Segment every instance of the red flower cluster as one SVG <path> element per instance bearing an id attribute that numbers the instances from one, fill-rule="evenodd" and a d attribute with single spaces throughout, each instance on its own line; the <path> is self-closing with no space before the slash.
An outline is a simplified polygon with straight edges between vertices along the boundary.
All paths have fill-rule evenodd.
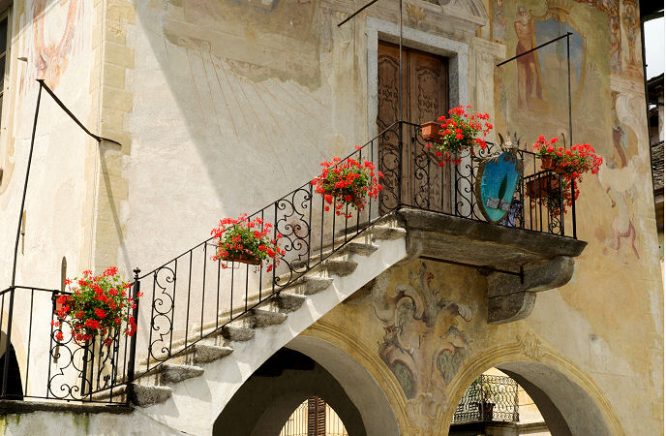
<path id="1" fill-rule="evenodd" d="M 473 147 L 476 143 L 481 149 L 485 149 L 487 145 L 485 138 L 494 125 L 488 121 L 490 116 L 486 113 L 477 113 L 467 112 L 463 106 L 457 106 L 448 111 L 448 117 L 443 115 L 436 120 L 440 123 L 439 140 L 435 143 L 426 143 L 426 149 L 432 150 L 439 166 L 443 167 L 446 162 L 453 162 L 457 165 L 461 160 L 459 156 L 460 152 L 466 147 Z M 470 109 L 469 105 L 465 108 Z"/>
<path id="2" fill-rule="evenodd" d="M 282 235 L 276 232 L 276 239 L 271 239 L 269 235 L 272 231 L 273 226 L 259 217 L 249 220 L 245 213 L 237 218 L 225 218 L 219 221 L 219 225 L 211 231 L 212 236 L 218 239 L 217 251 L 212 260 L 238 261 L 248 263 L 260 263 L 267 259 L 275 259 L 279 263 L 279 256 L 285 256 L 285 250 L 279 247 L 278 242 Z M 273 268 L 273 263 L 269 263 L 266 271 L 270 272 Z M 227 265 L 221 264 L 222 269 Z"/>
<path id="3" fill-rule="evenodd" d="M 577 199 L 580 193 L 577 183 L 582 182 L 582 175 L 589 171 L 593 174 L 597 174 L 603 161 L 602 157 L 596 154 L 594 147 L 589 144 L 575 144 L 569 149 L 561 146 L 555 147 L 558 140 L 555 136 L 548 140 L 541 134 L 533 146 L 537 155 L 542 161 L 542 168 L 546 169 L 550 169 L 557 173 L 562 175 L 562 196 L 566 213 L 566 206 L 571 206 L 573 201 Z M 559 208 L 556 208 L 555 213 L 559 214 Z"/>
<path id="4" fill-rule="evenodd" d="M 130 309 L 136 308 L 136 302 L 128 293 L 131 284 L 122 280 L 116 267 L 108 267 L 101 275 L 94 276 L 91 270 L 84 270 L 82 278 L 69 279 L 64 282 L 69 286 L 71 293 L 57 296 L 57 321 L 52 321 L 52 325 L 57 328 L 53 337 L 58 341 L 62 341 L 64 337 L 62 329 L 63 323 L 70 324 L 74 340 L 80 343 L 85 343 L 96 337 L 101 337 L 105 345 L 110 345 L 116 333 L 126 325 L 123 331 L 126 336 L 133 336 L 136 331 L 136 323 Z M 142 297 L 140 293 L 135 298 Z"/>
<path id="5" fill-rule="evenodd" d="M 352 206 L 359 211 L 364 209 L 367 202 L 367 197 L 377 198 L 382 187 L 378 180 L 384 177 L 381 171 L 376 171 L 374 164 L 368 160 L 360 161 L 350 157 L 344 160 L 336 156 L 330 161 L 325 161 L 320 164 L 323 168 L 321 174 L 313 179 L 311 183 L 315 188 L 316 193 L 323 195 L 325 203 L 325 211 L 330 211 L 330 205 L 334 205 L 336 215 L 342 215 L 350 219 L 353 215 L 346 210 L 346 206 Z"/>

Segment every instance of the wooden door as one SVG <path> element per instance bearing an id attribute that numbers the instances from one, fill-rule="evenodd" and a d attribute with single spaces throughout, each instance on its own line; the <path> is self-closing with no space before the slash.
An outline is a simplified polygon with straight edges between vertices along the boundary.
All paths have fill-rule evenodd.
<path id="1" fill-rule="evenodd" d="M 397 45 L 380 42 L 378 57 L 378 131 L 382 132 L 399 119 L 417 124 L 434 120 L 448 110 L 448 66 L 446 58 L 416 50 L 403 48 L 402 86 L 403 108 L 401 115 L 399 104 L 400 67 L 399 56 L 399 49 Z M 385 175 L 385 185 L 380 204 L 384 211 L 391 210 L 401 204 L 450 213 L 450 170 L 448 166 L 441 169 L 424 149 L 424 142 L 415 127 L 403 126 L 403 137 L 402 166 L 398 165 L 399 135 L 397 129 L 392 129 L 381 138 L 379 148 L 380 168 Z M 402 171 L 402 185 L 398 187 L 398 178 Z M 398 199 L 398 189 L 402 198 Z"/>

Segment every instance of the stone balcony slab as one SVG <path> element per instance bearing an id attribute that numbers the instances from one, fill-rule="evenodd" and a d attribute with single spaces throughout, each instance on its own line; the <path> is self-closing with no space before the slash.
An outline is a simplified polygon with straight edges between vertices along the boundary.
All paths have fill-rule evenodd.
<path id="1" fill-rule="evenodd" d="M 398 215 L 407 232 L 407 251 L 409 256 L 476 267 L 488 277 L 488 323 L 504 323 L 526 318 L 533 308 L 537 293 L 567 284 L 573 274 L 575 257 L 581 254 L 587 242 L 552 234 L 502 226 L 418 209 L 401 208 Z"/>

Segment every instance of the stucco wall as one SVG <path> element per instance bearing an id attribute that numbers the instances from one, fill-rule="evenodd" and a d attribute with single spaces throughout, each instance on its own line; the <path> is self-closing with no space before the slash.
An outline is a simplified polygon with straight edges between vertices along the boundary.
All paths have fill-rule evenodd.
<path id="1" fill-rule="evenodd" d="M 98 92 L 102 69 L 96 61 L 101 58 L 98 18 L 101 12 L 94 2 L 75 0 L 64 2 L 45 0 L 15 1 L 9 13 L 8 53 L 0 138 L 0 168 L 4 169 L 0 189 L 0 289 L 10 286 L 13 253 L 39 87 L 37 79 L 43 79 L 81 121 L 94 131 L 99 130 Z M 94 251 L 95 199 L 97 195 L 98 163 L 99 151 L 97 141 L 87 136 L 43 91 L 25 207 L 25 216 L 19 248 L 16 284 L 59 289 L 62 257 L 66 257 L 71 276 L 91 266 Z M 51 301 L 49 295 L 38 293 L 32 301 L 33 339 L 40 337 L 40 344 L 32 343 L 31 370 L 39 373 L 47 361 Z M 23 372 L 25 368 L 31 304 L 29 291 L 23 291 L 16 295 L 12 340 Z M 8 300 L 3 304 L 2 329 L 7 330 Z M 30 384 L 41 383 L 40 395 L 45 388 L 45 380 L 34 376 Z"/>

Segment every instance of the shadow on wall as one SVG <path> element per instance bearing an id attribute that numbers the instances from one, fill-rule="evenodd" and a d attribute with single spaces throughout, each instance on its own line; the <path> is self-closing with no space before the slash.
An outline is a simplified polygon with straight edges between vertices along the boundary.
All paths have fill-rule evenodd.
<path id="1" fill-rule="evenodd" d="M 264 7 L 245 2 L 207 0 L 199 2 L 136 2 L 138 38 L 130 45 L 135 53 L 135 65 L 131 72 L 134 98 L 132 120 L 132 140 L 142 144 L 142 170 L 171 172 L 171 168 L 162 168 L 162 157 L 174 156 L 183 164 L 196 165 L 204 170 L 190 173 L 191 186 L 200 190 L 200 180 L 206 190 L 215 190 L 214 195 L 233 214 L 257 209 L 285 191 L 307 181 L 307 175 L 314 174 L 321 156 L 316 146 L 323 127 L 330 125 L 330 109 L 325 102 L 332 97 L 320 70 L 321 42 L 317 3 L 264 2 Z M 165 178 L 164 183 L 172 186 L 172 201 L 180 200 L 181 180 Z M 172 169 L 178 173 L 183 169 L 179 166 Z"/>
<path id="2" fill-rule="evenodd" d="M 212 435 L 278 435 L 293 411 L 309 396 L 315 395 L 325 400 L 335 411 L 344 423 L 349 435 L 354 436 L 367 434 L 361 416 L 341 386 L 332 375 L 310 358 L 298 352 L 283 348 L 264 363 L 236 393 L 215 422 Z"/>

